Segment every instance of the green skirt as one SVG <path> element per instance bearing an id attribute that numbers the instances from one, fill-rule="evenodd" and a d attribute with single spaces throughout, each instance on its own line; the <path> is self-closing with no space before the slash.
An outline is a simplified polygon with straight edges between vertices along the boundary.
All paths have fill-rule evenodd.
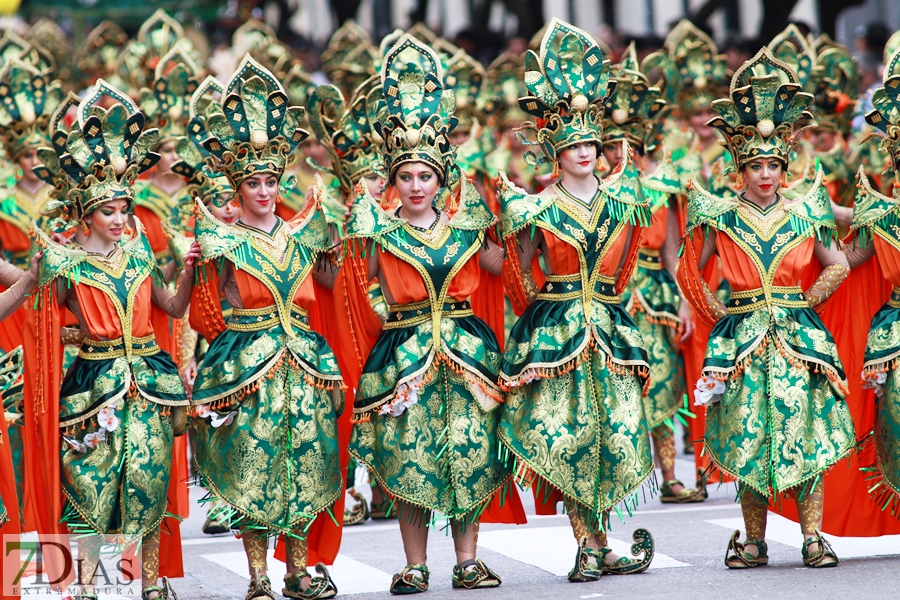
<path id="1" fill-rule="evenodd" d="M 846 383 L 834 341 L 816 313 L 811 309 L 773 306 L 772 311 L 762 310 L 725 316 L 713 327 L 704 363 L 704 373 L 724 380 L 724 392 L 719 400 L 709 404 L 706 423 L 705 450 L 717 467 L 767 498 L 812 481 L 851 453 L 856 443 L 852 417 L 845 401 Z"/>
<path id="2" fill-rule="evenodd" d="M 250 331 L 226 330 L 211 343 L 199 369 L 192 396 L 193 414 L 192 423 L 196 444 L 194 459 L 195 469 L 215 504 L 211 516 L 230 523 L 234 529 L 264 529 L 272 533 L 296 534 L 309 527 L 318 514 L 330 510 L 341 492 L 343 480 L 339 462 L 335 395 L 342 395 L 340 374 L 335 357 L 322 336 L 307 330 L 300 330 L 291 339 L 277 326 L 266 330 Z"/>
<path id="3" fill-rule="evenodd" d="M 900 328 L 897 324 L 900 319 L 900 295 L 895 290 L 890 301 L 874 316 L 868 336 L 863 375 L 865 387 L 877 389 L 875 422 L 873 434 L 876 463 L 863 469 L 876 472 L 869 485 L 873 495 L 881 508 L 891 507 L 892 512 L 900 514 L 900 439 L 900 382 L 896 368 L 900 355 Z"/>
<path id="4" fill-rule="evenodd" d="M 500 391 L 496 384 L 496 375 L 500 360 L 499 348 L 492 332 L 479 318 L 467 317 L 443 319 L 441 323 L 441 354 L 434 350 L 431 321 L 415 326 L 385 329 L 367 360 L 356 400 L 357 416 L 350 443 L 350 453 L 373 472 L 380 485 L 392 496 L 408 504 L 447 515 L 450 519 L 470 522 L 477 519 L 499 490 L 510 481 L 511 470 L 499 457 L 497 437 Z M 397 408 L 392 414 L 382 414 L 390 405 Z M 402 397 L 405 401 L 402 410 L 397 400 Z"/>
<path id="5" fill-rule="evenodd" d="M 166 515 L 166 501 L 172 464 L 173 432 L 172 408 L 188 405 L 186 393 L 176 367 L 167 353 L 160 351 L 148 356 L 122 357 L 100 360 L 75 359 L 60 388 L 60 425 L 63 438 L 60 449 L 62 487 L 68 502 L 62 520 L 76 533 L 122 534 L 141 537 L 155 530 Z"/>
<path id="6" fill-rule="evenodd" d="M 639 265 L 629 285 L 630 296 L 626 305 L 640 332 L 647 352 L 650 371 L 650 388 L 643 400 L 645 413 L 650 429 L 654 430 L 663 425 L 674 416 L 683 401 L 685 385 L 683 359 L 676 345 L 677 328 L 680 323 L 678 312 L 680 301 L 676 283 L 669 272 L 661 269 L 649 269 Z"/>
<path id="7" fill-rule="evenodd" d="M 19 504 L 17 510 L 21 521 L 24 516 L 24 455 L 23 451 L 24 427 L 23 359 L 22 349 L 19 347 L 0 358 L 0 395 L 4 413 L 12 416 L 12 420 L 7 424 L 7 439 L 0 439 L 0 446 L 6 444 L 10 452 L 17 495 Z M 1 497 L 0 497 L 0 524 L 9 519 Z"/>
<path id="8" fill-rule="evenodd" d="M 506 349 L 503 372 L 508 389 L 500 426 L 500 439 L 523 467 L 516 468 L 521 483 L 554 486 L 576 505 L 594 529 L 603 529 L 608 510 L 631 497 L 653 472 L 649 433 L 642 400 L 643 379 L 647 366 L 640 335 L 626 310 L 619 304 L 594 303 L 590 327 L 585 322 L 581 300 L 554 301 L 538 300 L 531 304 L 513 328 Z"/>

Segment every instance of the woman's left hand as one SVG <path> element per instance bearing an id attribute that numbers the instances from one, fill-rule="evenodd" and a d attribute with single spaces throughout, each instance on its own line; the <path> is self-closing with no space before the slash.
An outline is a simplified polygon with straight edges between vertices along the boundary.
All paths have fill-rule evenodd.
<path id="1" fill-rule="evenodd" d="M 679 327 L 679 344 L 684 344 L 694 331 L 694 325 L 690 308 L 686 300 L 682 299 L 678 313 L 681 320 L 681 324 Z"/>
<path id="2" fill-rule="evenodd" d="M 195 262 L 201 257 L 201 248 L 198 241 L 194 240 L 192 243 L 188 252 L 185 254 L 184 259 L 185 268 L 193 267 Z"/>

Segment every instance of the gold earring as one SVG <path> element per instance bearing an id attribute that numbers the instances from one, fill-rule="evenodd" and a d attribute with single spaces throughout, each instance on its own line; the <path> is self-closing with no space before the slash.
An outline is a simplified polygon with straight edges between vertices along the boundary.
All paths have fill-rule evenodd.
<path id="1" fill-rule="evenodd" d="M 744 177 L 742 172 L 738 172 L 734 186 L 735 189 L 739 191 L 739 190 L 744 189 L 743 188 L 745 184 Z"/>

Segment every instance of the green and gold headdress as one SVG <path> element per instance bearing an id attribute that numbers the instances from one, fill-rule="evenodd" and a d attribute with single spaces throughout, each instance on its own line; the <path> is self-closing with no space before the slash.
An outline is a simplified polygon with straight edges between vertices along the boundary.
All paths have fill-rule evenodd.
<path id="1" fill-rule="evenodd" d="M 611 79 L 617 82 L 604 105 L 602 128 L 602 143 L 606 144 L 625 140 L 632 146 L 642 151 L 647 145 L 652 145 L 653 121 L 665 105 L 658 87 L 651 86 L 646 76 L 639 69 L 634 42 L 626 50 L 620 63 L 611 68 Z"/>
<path id="2" fill-rule="evenodd" d="M 556 162 L 559 151 L 569 146 L 582 142 L 601 142 L 602 120 L 605 101 L 616 84 L 609 81 L 609 61 L 605 61 L 602 50 L 588 34 L 564 22 L 554 18 L 548 26 L 541 43 L 539 55 L 530 49 L 525 55 L 525 83 L 531 95 L 519 99 L 520 107 L 526 112 L 537 117 L 536 122 L 526 122 L 521 128 L 536 131 L 537 141 L 549 161 Z"/>
<path id="3" fill-rule="evenodd" d="M 838 132 L 849 132 L 857 102 L 856 97 L 860 79 L 857 62 L 848 48 L 828 40 L 824 43 L 818 46 L 817 65 L 821 72 L 814 94 L 813 116 L 818 127 Z"/>
<path id="4" fill-rule="evenodd" d="M 118 63 L 129 40 L 127 33 L 119 26 L 111 21 L 104 20 L 90 32 L 80 53 L 77 65 L 87 80 L 86 84 L 91 85 L 99 78 L 108 78 L 117 72 Z"/>
<path id="5" fill-rule="evenodd" d="M 149 87 L 156 73 L 156 68 L 161 59 L 177 46 L 185 53 L 191 53 L 193 49 L 190 40 L 186 38 L 182 25 L 170 16 L 163 9 L 159 9 L 142 24 L 136 37 L 126 47 L 121 57 L 118 74 L 136 95 L 141 88 Z"/>
<path id="6" fill-rule="evenodd" d="M 790 24 L 770 42 L 767 46 L 775 58 L 790 67 L 796 75 L 797 81 L 804 92 L 814 94 L 822 75 L 822 69 L 817 66 L 816 52 L 807 39 L 794 24 Z"/>
<path id="7" fill-rule="evenodd" d="M 483 112 L 499 126 L 509 126 L 518 127 L 522 122 L 527 120 L 528 116 L 519 106 L 519 99 L 529 93 L 524 83 L 524 58 L 508 51 L 500 55 L 488 66 L 484 88 L 482 95 L 483 101 Z"/>
<path id="8" fill-rule="evenodd" d="M 865 118 L 868 123 L 883 132 L 886 136 L 881 145 L 882 150 L 890 154 L 896 176 L 900 175 L 900 48 L 888 60 L 884 67 L 883 86 L 878 88 L 872 95 L 874 109 L 866 114 Z"/>
<path id="9" fill-rule="evenodd" d="M 468 131 L 472 126 L 472 121 L 480 115 L 478 104 L 485 77 L 485 71 L 483 66 L 462 49 L 458 49 L 446 62 L 445 67 L 444 84 L 446 89 L 453 91 L 456 103 L 456 109 L 455 114 L 459 121 L 458 130 Z"/>
<path id="10" fill-rule="evenodd" d="M 384 141 L 383 153 L 386 173 L 391 181 L 397 168 L 404 163 L 419 161 L 427 163 L 434 168 L 444 183 L 455 160 L 455 150 L 448 137 L 457 124 L 453 92 L 444 88 L 442 68 L 437 53 L 410 35 L 404 35 L 385 56 L 382 66 L 381 77 L 384 104 L 378 113 L 375 129 Z M 406 60 L 409 55 L 415 55 L 415 60 Z"/>
<path id="11" fill-rule="evenodd" d="M 208 164 L 212 159 L 203 144 L 210 136 L 206 128 L 207 118 L 216 113 L 222 114 L 221 103 L 216 100 L 221 97 L 224 91 L 222 84 L 212 76 L 208 76 L 197 88 L 192 95 L 189 104 L 189 123 L 186 129 L 186 135 L 177 139 L 175 151 L 180 160 L 172 165 L 172 171 L 185 178 L 190 199 L 198 198 L 205 204 L 212 202 L 217 206 L 223 206 L 234 197 L 234 189 L 226 175 L 215 171 Z M 193 199 L 188 206 L 179 207 L 184 216 L 193 209 Z"/>
<path id="12" fill-rule="evenodd" d="M 199 85 L 198 78 L 199 68 L 189 56 L 176 46 L 158 62 L 155 72 L 155 78 L 150 87 L 141 89 L 138 104 L 146 119 L 149 126 L 157 128 L 160 133 L 160 143 L 182 136 L 189 121 L 189 106 L 192 95 Z"/>
<path id="13" fill-rule="evenodd" d="M 327 48 L 321 56 L 322 69 L 331 83 L 339 87 L 346 98 L 350 97 L 356 88 L 370 77 L 375 74 L 378 60 L 377 49 L 373 47 L 371 40 L 365 30 L 352 21 L 348 21 L 335 31 L 329 40 Z"/>
<path id="14" fill-rule="evenodd" d="M 9 160 L 14 161 L 26 151 L 50 145 L 49 133 L 47 127 L 51 116 L 64 97 L 64 93 L 57 82 L 52 82 L 35 68 L 14 58 L 7 63 L 0 72 L 0 135 Z"/>
<path id="15" fill-rule="evenodd" d="M 793 125 L 801 118 L 812 119 L 807 109 L 813 101 L 813 95 L 802 91 L 795 72 L 786 64 L 774 58 L 768 48 L 763 47 L 753 59 L 745 63 L 733 76 L 730 91 L 730 98 L 717 100 L 712 103 L 712 108 L 719 116 L 709 120 L 708 125 L 718 130 L 725 136 L 728 148 L 739 170 L 747 162 L 760 158 L 778 158 L 787 165 L 792 147 L 796 138 Z"/>
<path id="16" fill-rule="evenodd" d="M 210 137 L 202 142 L 203 147 L 211 153 L 211 164 L 217 171 L 226 174 L 236 190 L 246 178 L 260 174 L 270 174 L 281 177 L 288 162 L 294 159 L 294 149 L 310 134 L 299 126 L 306 114 L 303 107 L 289 105 L 288 97 L 279 81 L 247 53 L 227 85 L 221 104 L 222 112 L 209 115 L 206 124 Z"/>
<path id="17" fill-rule="evenodd" d="M 93 92 L 80 103 L 77 110 L 78 123 L 67 136 L 63 146 L 61 138 L 54 139 L 53 147 L 58 156 L 60 167 L 71 180 L 65 199 L 50 208 L 61 208 L 66 222 L 76 223 L 103 203 L 119 199 L 134 202 L 134 183 L 139 174 L 154 166 L 161 157 L 152 150 L 158 142 L 159 135 L 157 130 L 146 127 L 144 117 L 134 102 L 123 92 L 110 86 L 101 79 Z M 100 102 L 110 97 L 115 103 L 108 109 L 102 108 Z"/>
<path id="18" fill-rule="evenodd" d="M 73 92 L 69 92 L 51 116 L 47 127 L 52 148 L 42 147 L 37 150 L 37 157 L 40 164 L 34 167 L 34 174 L 49 184 L 54 187 L 50 193 L 51 199 L 45 208 L 53 217 L 48 225 L 55 231 L 63 231 L 76 223 L 70 223 L 66 215 L 62 210 L 66 205 L 66 198 L 71 186 L 71 181 L 59 163 L 59 157 L 67 152 L 66 144 L 71 130 L 66 125 L 66 116 L 69 111 L 77 108 L 81 101 L 80 97 Z"/>
<path id="19" fill-rule="evenodd" d="M 710 37 L 687 20 L 682 20 L 670 32 L 665 41 L 664 45 L 677 68 L 679 81 L 677 85 L 678 91 L 675 102 L 678 107 L 685 112 L 692 112 L 708 106 L 726 90 L 728 83 L 728 71 L 726 57 L 718 53 L 717 45 Z"/>
<path id="20" fill-rule="evenodd" d="M 313 92 L 309 105 L 309 119 L 311 127 L 319 142 L 323 144 L 331 156 L 331 173 L 338 179 L 343 193 L 349 196 L 362 177 L 372 175 L 379 158 L 379 146 L 383 140 L 375 131 L 372 123 L 381 94 L 381 80 L 379 76 L 373 76 L 357 89 L 355 96 L 348 103 L 335 85 L 320 86 Z"/>

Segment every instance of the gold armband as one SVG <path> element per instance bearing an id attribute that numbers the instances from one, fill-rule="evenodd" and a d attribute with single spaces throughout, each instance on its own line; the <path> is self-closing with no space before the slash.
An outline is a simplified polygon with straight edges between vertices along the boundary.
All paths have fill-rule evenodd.
<path id="1" fill-rule="evenodd" d="M 842 265 L 838 264 L 831 264 L 826 267 L 814 283 L 805 293 L 811 308 L 816 308 L 825 302 L 836 290 L 849 274 L 850 270 Z"/>
<path id="2" fill-rule="evenodd" d="M 528 302 L 531 303 L 536 299 L 539 291 L 531 269 L 522 270 L 522 279 L 524 291 Z"/>

